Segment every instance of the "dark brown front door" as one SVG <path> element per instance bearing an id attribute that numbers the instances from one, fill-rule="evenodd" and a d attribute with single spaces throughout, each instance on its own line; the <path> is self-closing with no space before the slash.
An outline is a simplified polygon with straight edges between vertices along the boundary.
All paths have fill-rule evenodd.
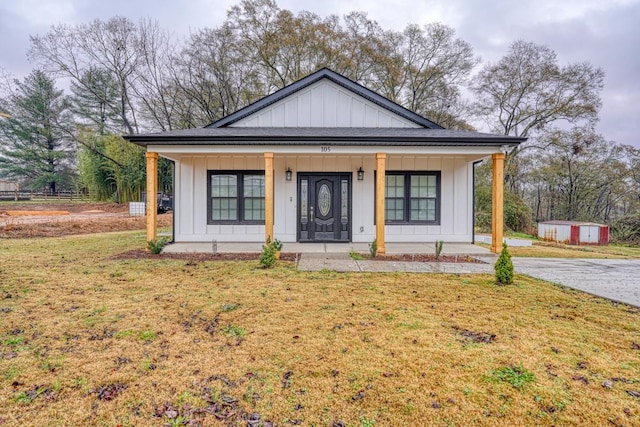
<path id="1" fill-rule="evenodd" d="M 351 202 L 351 173 L 323 173 L 319 174 L 303 173 L 298 175 L 299 222 L 298 220 L 299 242 L 350 242 Z"/>

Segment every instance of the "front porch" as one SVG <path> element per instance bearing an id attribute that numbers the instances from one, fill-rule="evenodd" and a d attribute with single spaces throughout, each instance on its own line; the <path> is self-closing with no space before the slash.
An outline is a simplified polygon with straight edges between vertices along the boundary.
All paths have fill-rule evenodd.
<path id="1" fill-rule="evenodd" d="M 224 247 L 236 252 L 260 252 L 261 243 L 249 244 L 270 238 L 280 239 L 289 249 L 294 242 L 304 242 L 295 252 L 368 251 L 368 243 L 376 239 L 379 254 L 408 253 L 434 253 L 434 242 L 440 240 L 450 243 L 467 243 L 473 241 L 473 162 L 487 154 L 482 152 L 471 155 L 411 155 L 403 150 L 395 150 L 393 155 L 377 152 L 358 155 L 353 154 L 313 156 L 287 152 L 277 156 L 272 152 L 239 155 L 175 156 L 176 170 L 175 224 L 173 240 L 195 247 L 203 247 L 205 252 L 212 251 L 210 242 L 217 240 L 221 253 Z M 501 242 L 503 225 L 502 200 L 502 174 L 504 153 L 492 154 L 494 177 L 493 200 L 493 242 Z M 147 152 L 148 166 L 147 241 L 157 237 L 157 222 L 155 212 L 157 153 Z M 233 209 L 222 212 L 216 191 L 231 191 L 217 181 L 233 179 Z M 248 199 L 242 189 L 249 178 L 259 183 L 258 198 Z M 388 249 L 400 242 L 414 242 L 413 247 Z M 491 252 L 499 252 L 500 244 L 491 246 Z M 386 175 L 392 178 L 389 195 Z M 326 241 L 327 245 L 307 246 Z M 234 216 L 230 219 L 221 215 L 230 213 Z M 242 216 L 250 213 L 250 222 Z M 414 186 L 422 193 L 414 194 Z"/>

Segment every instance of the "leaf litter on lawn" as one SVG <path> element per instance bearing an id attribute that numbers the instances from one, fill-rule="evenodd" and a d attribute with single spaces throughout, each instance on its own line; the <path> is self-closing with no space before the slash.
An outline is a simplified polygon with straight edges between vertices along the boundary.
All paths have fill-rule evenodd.
<path id="1" fill-rule="evenodd" d="M 637 392 L 639 364 L 637 354 L 638 312 L 628 307 L 518 275 L 513 286 L 495 288 L 491 275 L 454 275 L 298 272 L 291 263 L 282 262 L 269 272 L 259 268 L 257 261 L 197 261 L 185 267 L 185 260 L 156 258 L 118 259 L 114 256 L 144 247 L 144 233 L 133 232 L 62 238 L 2 241 L 3 261 L 0 271 L 0 294 L 13 296 L 2 300 L 0 352 L 16 356 L 2 361 L 0 388 L 15 391 L 0 396 L 4 425 L 139 425 L 180 424 L 226 425 L 220 417 L 245 425 L 258 420 L 285 426 L 287 421 L 318 425 L 374 423 L 394 427 L 425 420 L 435 424 L 486 425 L 536 425 L 542 421 L 557 425 L 605 425 L 610 417 L 625 425 L 638 424 L 637 398 L 626 391 Z M 495 369 L 524 366 L 536 379 L 520 391 L 504 381 L 492 382 L 485 379 Z M 27 404 L 13 400 L 35 383 L 56 391 L 51 401 L 36 397 Z M 221 330 L 244 337 L 239 347 Z M 10 333 L 19 329 L 23 343 Z M 600 386 L 608 378 L 612 388 Z"/>

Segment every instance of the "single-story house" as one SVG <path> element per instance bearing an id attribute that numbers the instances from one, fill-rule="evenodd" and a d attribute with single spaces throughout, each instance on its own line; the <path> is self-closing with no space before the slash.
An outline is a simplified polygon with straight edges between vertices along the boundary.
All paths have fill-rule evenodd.
<path id="1" fill-rule="evenodd" d="M 174 242 L 262 242 L 269 238 L 289 242 L 371 242 L 376 238 L 380 254 L 385 252 L 385 242 L 474 242 L 473 198 L 474 162 L 492 157 L 494 178 L 493 193 L 493 242 L 501 242 L 503 225 L 503 168 L 505 151 L 523 142 L 525 138 L 446 129 L 333 71 L 324 68 L 203 128 L 124 136 L 128 140 L 147 149 L 147 239 L 156 238 L 157 156 L 172 160 L 175 164 L 174 199 Z M 493 244 L 492 251 L 499 252 L 500 244 Z"/>

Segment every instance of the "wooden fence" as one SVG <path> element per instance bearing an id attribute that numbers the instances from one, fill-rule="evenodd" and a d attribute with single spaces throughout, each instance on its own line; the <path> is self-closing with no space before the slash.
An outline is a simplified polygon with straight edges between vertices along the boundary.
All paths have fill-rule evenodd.
<path id="1" fill-rule="evenodd" d="M 86 201 L 90 200 L 89 192 L 75 191 L 61 191 L 53 193 L 49 192 L 21 191 L 0 191 L 0 200 L 27 201 Z"/>

